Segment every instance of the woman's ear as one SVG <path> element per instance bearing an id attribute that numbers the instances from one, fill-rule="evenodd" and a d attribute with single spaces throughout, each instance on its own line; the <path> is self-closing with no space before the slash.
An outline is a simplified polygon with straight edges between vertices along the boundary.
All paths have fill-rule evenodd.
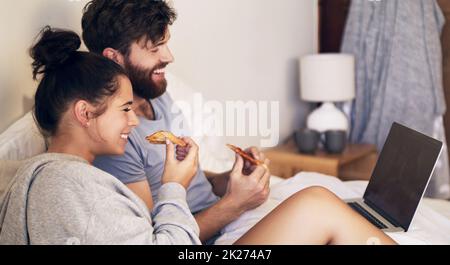
<path id="1" fill-rule="evenodd" d="M 103 56 L 113 61 L 122 66 L 124 65 L 124 58 L 122 54 L 119 51 L 112 48 L 105 48 L 103 51 Z"/>
<path id="2" fill-rule="evenodd" d="M 76 119 L 82 127 L 88 128 L 90 125 L 91 114 L 93 110 L 93 108 L 91 104 L 84 100 L 80 100 L 75 103 L 74 108 L 74 114 Z"/>

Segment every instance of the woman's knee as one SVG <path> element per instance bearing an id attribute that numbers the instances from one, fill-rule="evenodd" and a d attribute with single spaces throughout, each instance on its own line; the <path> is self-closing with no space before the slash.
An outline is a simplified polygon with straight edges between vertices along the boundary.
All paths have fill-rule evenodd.
<path id="1" fill-rule="evenodd" d="M 322 197 L 336 196 L 331 191 L 324 187 L 320 186 L 313 186 L 306 188 L 296 193 L 303 196 L 307 196 Z"/>
<path id="2" fill-rule="evenodd" d="M 292 199 L 297 201 L 299 203 L 303 203 L 313 205 L 323 204 L 334 205 L 338 202 L 341 201 L 335 194 L 326 188 L 325 187 L 317 186 L 312 186 L 299 191 L 293 195 Z"/>

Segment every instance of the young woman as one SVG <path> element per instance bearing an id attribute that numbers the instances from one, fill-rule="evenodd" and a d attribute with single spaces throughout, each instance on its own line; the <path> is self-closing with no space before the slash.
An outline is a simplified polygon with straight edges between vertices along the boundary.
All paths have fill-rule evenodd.
<path id="1" fill-rule="evenodd" d="M 42 130 L 52 138 L 48 152 L 27 161 L 19 171 L 0 203 L 0 244 L 199 244 L 199 229 L 186 203 L 186 191 L 196 171 L 198 160 L 198 148 L 192 140 L 184 138 L 189 146 L 188 154 L 183 161 L 176 160 L 174 146 L 167 142 L 167 159 L 163 176 L 163 185 L 151 216 L 145 203 L 114 177 L 92 166 L 92 162 L 97 155 L 107 154 L 120 155 L 124 153 L 128 135 L 138 122 L 132 108 L 133 96 L 130 82 L 122 68 L 110 60 L 91 53 L 77 51 L 81 43 L 80 38 L 73 32 L 57 30 L 46 27 L 42 32 L 39 40 L 31 50 L 33 61 L 33 76 L 42 75 L 35 97 L 34 117 Z"/>

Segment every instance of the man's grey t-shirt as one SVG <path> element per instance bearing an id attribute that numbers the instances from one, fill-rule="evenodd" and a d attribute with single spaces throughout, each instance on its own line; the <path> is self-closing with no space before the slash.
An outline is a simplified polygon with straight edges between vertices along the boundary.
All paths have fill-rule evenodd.
<path id="1" fill-rule="evenodd" d="M 171 131 L 176 135 L 189 135 L 185 120 L 180 110 L 175 107 L 175 105 L 167 91 L 165 94 L 151 101 L 155 115 L 155 120 L 150 120 L 140 117 L 140 124 L 130 134 L 126 148 L 125 154 L 121 156 L 99 156 L 94 162 L 95 166 L 109 173 L 117 178 L 125 184 L 135 183 L 147 179 L 151 189 L 153 199 L 155 202 L 158 197 L 158 192 L 161 186 L 161 180 L 164 168 L 165 158 L 166 154 L 165 145 L 157 145 L 148 143 L 144 137 L 161 130 Z M 212 187 L 200 166 L 187 192 L 187 201 L 192 213 L 196 213 L 209 207 L 220 199 L 212 192 Z"/>

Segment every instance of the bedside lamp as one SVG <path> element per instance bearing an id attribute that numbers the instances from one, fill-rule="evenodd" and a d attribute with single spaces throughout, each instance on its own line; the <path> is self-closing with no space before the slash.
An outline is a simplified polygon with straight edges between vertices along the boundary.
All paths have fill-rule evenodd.
<path id="1" fill-rule="evenodd" d="M 334 102 L 342 102 L 352 100 L 355 96 L 355 60 L 353 55 L 343 54 L 315 54 L 302 57 L 300 61 L 300 95 L 302 100 L 310 102 L 323 102 L 322 106 L 313 111 L 307 118 L 307 128 L 322 132 L 329 130 L 344 130 L 348 132 L 349 128 L 349 123 L 345 114 L 334 105 Z"/>

